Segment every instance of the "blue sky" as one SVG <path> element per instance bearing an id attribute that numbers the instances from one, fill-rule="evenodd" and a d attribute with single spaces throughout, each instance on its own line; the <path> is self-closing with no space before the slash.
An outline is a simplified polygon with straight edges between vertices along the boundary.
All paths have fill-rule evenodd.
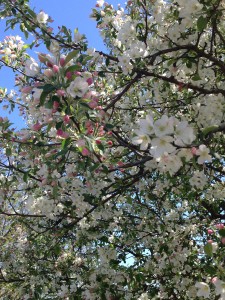
<path id="1" fill-rule="evenodd" d="M 30 7 L 35 8 L 35 12 L 39 13 L 41 9 L 46 13 L 51 16 L 54 21 L 55 22 L 50 25 L 54 28 L 56 28 L 63 25 L 69 28 L 73 31 L 76 28 L 78 28 L 80 33 L 85 34 L 89 43 L 89 47 L 93 47 L 99 50 L 106 51 L 97 28 L 95 21 L 89 18 L 92 10 L 95 6 L 96 2 L 95 0 L 62 0 L 64 1 L 56 0 L 30 0 Z M 0 87 L 5 87 L 9 90 L 13 88 L 14 79 L 14 75 L 12 71 L 6 70 L 6 68 L 2 68 L 0 71 Z M 5 25 L 3 21 L 0 20 L 0 41 L 3 40 L 6 35 L 19 35 L 23 37 L 18 29 L 11 31 L 4 32 Z M 18 128 L 24 125 L 21 119 L 22 118 L 18 116 L 18 112 L 16 112 L 12 115 L 8 116 L 17 125 L 17 129 Z M 111 4 L 116 8 L 119 2 L 124 7 L 124 0 L 110 0 L 106 2 Z M 0 116 L 6 116 L 7 114 L 4 110 L 3 112 L 0 106 Z M 34 51 L 38 51 L 38 49 L 34 49 Z"/>

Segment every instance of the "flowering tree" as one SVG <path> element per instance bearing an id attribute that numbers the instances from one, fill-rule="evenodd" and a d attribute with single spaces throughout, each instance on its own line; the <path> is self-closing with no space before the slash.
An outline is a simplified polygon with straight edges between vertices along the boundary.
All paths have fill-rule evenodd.
<path id="1" fill-rule="evenodd" d="M 19 36 L 8 36 L 0 44 L 0 64 L 16 70 L 16 89 L 8 93 L 3 87 L 0 92 L 2 100 L 10 112 L 17 105 L 28 126 L 17 132 L 7 118 L 0 117 L 1 169 L 0 182 L 1 249 L 0 254 L 0 299 L 140 299 L 225 299 L 225 274 L 224 270 L 225 238 L 224 166 L 225 122 L 225 91 L 224 86 L 225 58 L 225 5 L 223 0 L 138 0 L 128 1 L 125 7 L 115 8 L 102 0 L 98 1 L 91 15 L 96 21 L 108 49 L 107 53 L 88 48 L 85 36 L 77 31 L 73 34 L 63 25 L 57 34 L 50 28 L 51 18 L 44 12 L 34 12 L 29 6 L 28 0 L 3 0 L 1 16 L 11 28 L 18 24 L 27 39 L 31 34 L 33 41 L 27 46 Z M 38 57 L 31 57 L 26 50 L 41 44 L 45 45 L 46 51 L 39 52 Z"/>

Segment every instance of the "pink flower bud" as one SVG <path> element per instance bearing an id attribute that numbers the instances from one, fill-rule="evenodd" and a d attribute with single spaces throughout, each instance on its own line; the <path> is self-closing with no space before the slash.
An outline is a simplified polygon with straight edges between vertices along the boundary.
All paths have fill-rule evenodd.
<path id="1" fill-rule="evenodd" d="M 67 72 L 66 74 L 66 78 L 70 80 L 72 77 L 72 73 L 71 72 Z"/>
<path id="2" fill-rule="evenodd" d="M 213 277 L 211 280 L 211 281 L 214 285 L 217 281 L 219 279 L 217 277 Z"/>
<path id="3" fill-rule="evenodd" d="M 91 85 L 93 83 L 93 79 L 92 78 L 88 78 L 86 81 L 87 81 L 88 85 Z"/>
<path id="4" fill-rule="evenodd" d="M 192 147 L 191 149 L 191 153 L 194 155 L 197 155 L 197 148 L 196 147 Z"/>
<path id="5" fill-rule="evenodd" d="M 38 122 L 32 126 L 32 129 L 35 131 L 39 131 L 41 129 L 42 125 Z"/>
<path id="6" fill-rule="evenodd" d="M 108 141 L 107 143 L 110 147 L 111 145 L 112 147 L 113 143 L 112 141 Z"/>
<path id="7" fill-rule="evenodd" d="M 88 103 L 89 107 L 92 109 L 96 108 L 98 106 L 97 102 L 93 101 L 92 101 Z"/>
<path id="8" fill-rule="evenodd" d="M 55 101 L 53 103 L 53 109 L 56 110 L 57 110 L 60 104 L 59 102 Z"/>
<path id="9" fill-rule="evenodd" d="M 59 66 L 55 65 L 53 65 L 53 72 L 55 73 L 59 73 Z"/>
<path id="10" fill-rule="evenodd" d="M 76 142 L 77 147 L 81 147 L 85 146 L 85 140 L 81 139 Z"/>
<path id="11" fill-rule="evenodd" d="M 56 133 L 58 137 L 64 138 L 68 138 L 69 136 L 69 134 L 65 132 L 61 129 L 58 129 Z"/>
<path id="12" fill-rule="evenodd" d="M 90 121 L 86 121 L 85 123 L 85 127 L 88 128 L 92 126 L 92 122 Z"/>
<path id="13" fill-rule="evenodd" d="M 50 33 L 52 33 L 53 29 L 52 27 L 48 27 L 47 31 Z"/>
<path id="14" fill-rule="evenodd" d="M 54 74 L 52 70 L 50 69 L 45 69 L 44 71 L 44 75 L 49 78 L 52 78 L 50 77 L 54 76 Z"/>
<path id="15" fill-rule="evenodd" d="M 47 62 L 46 61 L 46 55 L 42 53 L 39 53 L 38 56 L 39 61 L 43 63 Z"/>
<path id="16" fill-rule="evenodd" d="M 208 229 L 207 232 L 209 234 L 213 234 L 215 232 L 211 229 Z"/>
<path id="17" fill-rule="evenodd" d="M 45 178 L 43 178 L 41 182 L 41 185 L 46 185 L 47 183 L 47 179 Z"/>
<path id="18" fill-rule="evenodd" d="M 88 134 L 93 134 L 94 130 L 93 128 L 89 127 L 89 129 L 87 131 Z"/>
<path id="19" fill-rule="evenodd" d="M 48 67 L 51 68 L 53 67 L 53 64 L 48 61 L 47 64 Z"/>
<path id="20" fill-rule="evenodd" d="M 21 92 L 26 94 L 30 92 L 31 92 L 32 88 L 33 87 L 28 86 L 27 87 L 23 87 L 21 90 Z"/>
<path id="21" fill-rule="evenodd" d="M 102 143 L 101 140 L 96 140 L 96 142 L 95 140 L 96 144 L 100 145 Z"/>
<path id="22" fill-rule="evenodd" d="M 212 244 L 213 242 L 213 240 L 208 240 L 207 242 L 208 244 Z"/>
<path id="23" fill-rule="evenodd" d="M 222 244 L 225 244 L 225 238 L 224 236 L 221 240 Z"/>
<path id="24" fill-rule="evenodd" d="M 89 151 L 87 148 L 83 148 L 82 151 L 82 155 L 84 156 L 88 156 L 90 152 Z"/>
<path id="25" fill-rule="evenodd" d="M 65 58 L 60 58 L 60 65 L 62 68 L 65 64 Z"/>
<path id="26" fill-rule="evenodd" d="M 224 224 L 222 223 L 218 223 L 220 224 L 216 224 L 216 228 L 219 230 L 224 229 Z"/>
<path id="27" fill-rule="evenodd" d="M 65 91 L 63 90 L 57 90 L 57 95 L 60 96 L 65 96 Z"/>
<path id="28" fill-rule="evenodd" d="M 81 72 L 77 71 L 76 71 L 73 73 L 77 76 L 81 76 Z"/>
<path id="29" fill-rule="evenodd" d="M 65 124 L 69 124 L 70 120 L 70 117 L 67 115 L 66 114 L 63 118 L 63 120 Z"/>

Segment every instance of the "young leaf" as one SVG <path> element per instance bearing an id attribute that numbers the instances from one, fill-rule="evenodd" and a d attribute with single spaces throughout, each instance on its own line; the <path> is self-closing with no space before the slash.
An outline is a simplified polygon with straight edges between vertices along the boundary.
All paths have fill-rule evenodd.
<path id="1" fill-rule="evenodd" d="M 208 19 L 202 16 L 201 15 L 197 21 L 197 27 L 198 31 L 202 31 L 206 28 L 208 21 Z"/>

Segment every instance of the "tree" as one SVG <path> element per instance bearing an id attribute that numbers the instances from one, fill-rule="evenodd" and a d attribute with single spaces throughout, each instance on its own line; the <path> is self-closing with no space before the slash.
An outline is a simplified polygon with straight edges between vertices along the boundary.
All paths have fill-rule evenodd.
<path id="1" fill-rule="evenodd" d="M 11 36 L 0 43 L 1 64 L 16 71 L 16 90 L 9 94 L 2 87 L 1 98 L 11 111 L 17 104 L 26 120 L 27 128 L 15 131 L 7 118 L 0 118 L 1 161 L 0 165 L 1 213 L 0 293 L 2 299 L 197 299 L 225 299 L 225 283 L 224 260 L 225 249 L 224 154 L 225 107 L 224 70 L 225 45 L 224 0 L 194 0 L 188 1 L 138 0 L 128 1 L 125 8 L 119 7 L 115 9 L 103 0 L 98 0 L 91 16 L 96 20 L 108 49 L 107 53 L 87 47 L 86 38 L 76 30 L 74 34 L 63 25 L 57 33 L 53 33 L 49 25 L 50 17 L 44 12 L 35 13 L 29 6 L 28 0 L 2 0 L 1 18 L 5 18 L 10 28 L 18 24 L 27 39 L 31 33 L 35 39 L 28 45 L 20 38 Z M 30 56 L 26 51 L 43 43 L 47 49 L 36 58 Z"/>

